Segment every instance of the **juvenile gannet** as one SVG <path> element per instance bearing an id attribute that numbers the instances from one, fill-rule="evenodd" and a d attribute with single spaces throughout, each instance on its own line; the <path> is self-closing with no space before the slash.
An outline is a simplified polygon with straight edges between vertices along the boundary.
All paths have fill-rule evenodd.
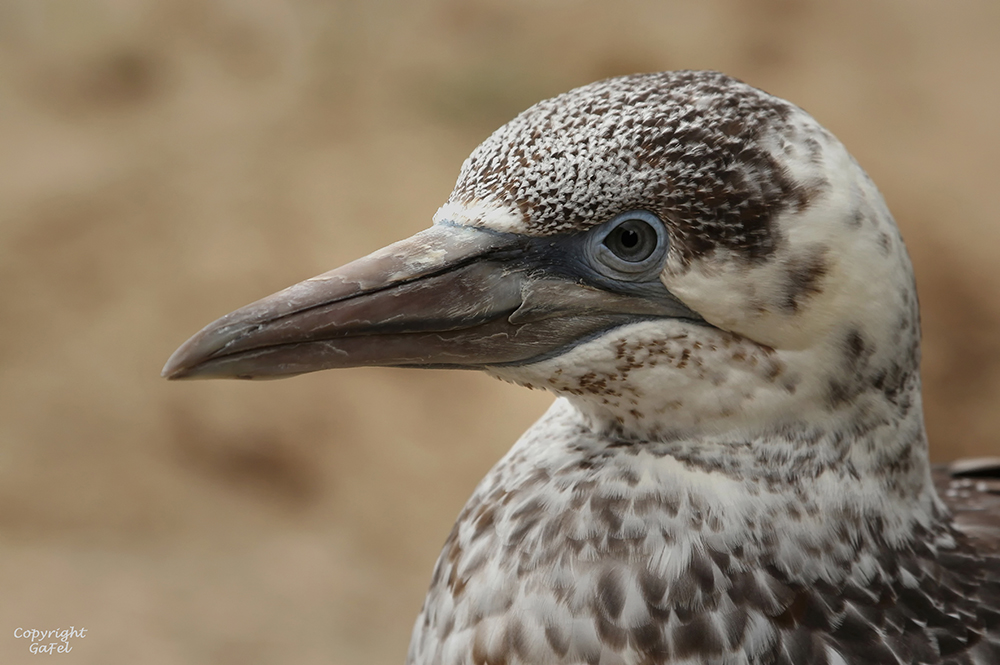
<path id="1" fill-rule="evenodd" d="M 410 644 L 410 665 L 825 664 L 1000 664 L 1000 499 L 984 481 L 936 476 L 942 495 L 935 491 L 922 416 L 918 306 L 911 265 L 895 223 L 874 184 L 837 139 L 800 108 L 719 73 L 686 71 L 611 78 L 538 103 L 495 132 L 464 163 L 454 191 L 426 231 L 231 313 L 206 327 L 177 350 L 163 370 L 168 378 L 286 376 L 328 368 L 370 365 L 477 368 L 502 379 L 557 393 L 557 401 L 480 483 L 445 543 Z"/>

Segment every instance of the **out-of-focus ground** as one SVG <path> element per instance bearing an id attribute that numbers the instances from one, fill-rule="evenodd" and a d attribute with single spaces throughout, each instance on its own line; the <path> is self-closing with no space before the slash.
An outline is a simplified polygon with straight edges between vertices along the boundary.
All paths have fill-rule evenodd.
<path id="1" fill-rule="evenodd" d="M 552 399 L 468 372 L 349 370 L 268 383 L 206 382 L 168 384 L 157 375 L 168 354 L 190 334 L 222 313 L 421 229 L 448 195 L 464 156 L 493 129 L 538 99 L 614 74 L 678 68 L 718 68 L 800 104 L 839 136 L 880 185 L 913 251 L 924 307 L 926 408 L 935 460 L 1000 452 L 1000 226 L 996 203 L 1000 172 L 1000 3 L 967 1 L 713 2 L 471 0 L 332 2 L 77 0 L 7 0 L 0 13 L 0 663 L 36 662 L 14 628 L 86 627 L 89 633 L 51 663 L 146 663 L 401 663 L 439 545 L 477 480 Z"/>

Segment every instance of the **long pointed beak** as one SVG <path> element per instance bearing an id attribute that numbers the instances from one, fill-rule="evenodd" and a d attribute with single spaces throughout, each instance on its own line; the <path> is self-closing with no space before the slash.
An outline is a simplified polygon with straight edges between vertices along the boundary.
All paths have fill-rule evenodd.
<path id="1" fill-rule="evenodd" d="M 289 376 L 323 369 L 362 366 L 477 367 L 525 362 L 549 354 L 603 330 L 642 317 L 670 315 L 695 316 L 678 304 L 663 312 L 663 304 L 632 296 L 616 294 L 566 278 L 553 278 L 540 266 L 537 239 L 451 224 L 440 224 L 353 262 L 295 285 L 220 318 L 189 339 L 169 359 L 161 374 L 170 379 L 205 377 L 255 378 Z"/>

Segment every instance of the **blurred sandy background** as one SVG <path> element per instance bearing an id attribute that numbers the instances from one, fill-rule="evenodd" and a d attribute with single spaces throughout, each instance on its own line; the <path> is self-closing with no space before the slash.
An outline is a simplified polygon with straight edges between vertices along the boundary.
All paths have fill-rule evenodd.
<path id="1" fill-rule="evenodd" d="M 611 75 L 676 68 L 718 68 L 804 106 L 844 141 L 880 186 L 906 235 L 916 263 L 924 308 L 927 414 L 935 459 L 1000 452 L 1000 319 L 997 194 L 1000 177 L 1000 3 L 967 1 L 713 2 L 468 0 L 347 2 L 235 0 L 3 0 L 0 4 L 0 526 L 0 663 L 36 662 L 14 628 L 87 627 L 88 635 L 50 662 L 117 664 L 151 663 L 401 663 L 434 560 L 456 514 L 481 476 L 552 399 L 470 373 L 352 370 L 263 383 L 162 381 L 157 374 L 170 352 L 195 330 L 229 310 L 423 228 L 447 196 L 466 154 L 493 129 L 538 99 Z"/>

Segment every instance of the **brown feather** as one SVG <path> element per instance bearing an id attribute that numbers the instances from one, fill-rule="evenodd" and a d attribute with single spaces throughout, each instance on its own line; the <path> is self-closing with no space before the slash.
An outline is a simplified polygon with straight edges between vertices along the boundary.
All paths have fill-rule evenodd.
<path id="1" fill-rule="evenodd" d="M 968 536 L 972 544 L 982 553 L 1000 553 L 1000 458 L 982 458 L 974 460 L 958 460 L 948 466 L 936 466 L 932 472 L 934 482 L 940 496 L 954 516 L 954 523 L 957 529 Z"/>

